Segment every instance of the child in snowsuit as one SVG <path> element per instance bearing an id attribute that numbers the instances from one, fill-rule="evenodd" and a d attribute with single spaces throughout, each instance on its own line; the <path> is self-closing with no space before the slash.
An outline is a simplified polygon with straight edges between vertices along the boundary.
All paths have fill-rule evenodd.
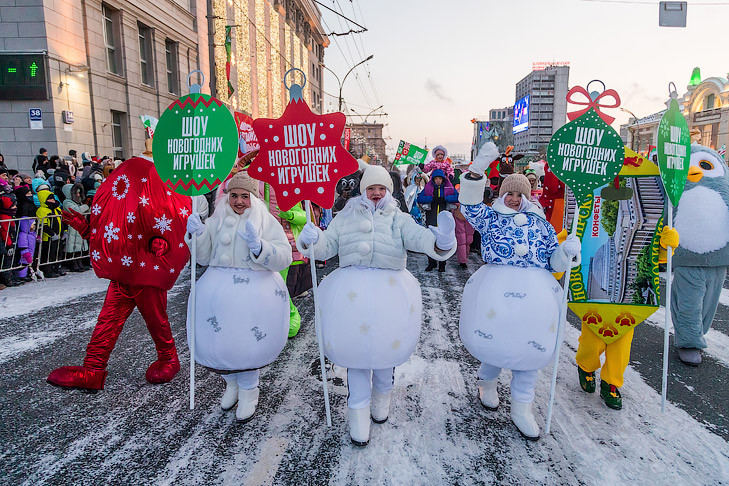
<path id="1" fill-rule="evenodd" d="M 550 362 L 555 351 L 562 290 L 550 272 L 569 270 L 572 258 L 579 258 L 581 242 L 575 237 L 569 237 L 562 245 L 558 245 L 556 234 L 539 207 L 530 202 L 531 185 L 525 176 L 518 174 L 507 175 L 501 185 L 498 199 L 490 207 L 482 203 L 484 187 L 488 181 L 483 175 L 489 164 L 498 154 L 496 147 L 489 142 L 461 179 L 461 212 L 481 236 L 482 257 L 485 263 L 469 280 L 464 290 L 460 324 L 460 336 L 468 351 L 481 362 L 477 383 L 481 404 L 490 411 L 498 408 L 497 380 L 503 367 L 512 370 L 511 393 L 511 419 L 525 438 L 536 441 L 539 437 L 539 428 L 531 411 L 538 371 Z"/>
<path id="2" fill-rule="evenodd" d="M 426 205 L 426 224 L 429 226 L 437 226 L 439 213 L 447 210 L 449 205 L 453 204 L 458 202 L 458 194 L 450 180 L 445 175 L 442 169 L 435 169 L 431 174 L 431 178 L 423 190 L 418 195 L 417 200 L 418 204 Z M 438 265 L 438 272 L 444 272 L 446 261 L 442 260 L 438 262 L 435 259 L 428 256 L 428 265 L 424 271 L 432 271 Z"/>
<path id="3" fill-rule="evenodd" d="M 348 368 L 348 409 L 350 438 L 355 445 L 365 446 L 369 441 L 370 415 L 376 423 L 384 423 L 388 418 L 394 378 L 394 368 L 407 360 L 413 352 L 419 338 L 422 306 L 422 300 L 419 283 L 406 269 L 407 251 L 423 252 L 438 260 L 446 260 L 455 250 L 454 222 L 450 212 L 443 212 L 438 218 L 440 225 L 429 230 L 419 225 L 407 214 L 399 210 L 391 192 L 394 185 L 388 173 L 382 166 L 369 166 L 364 172 L 360 185 L 361 195 L 349 201 L 324 231 L 310 223 L 306 224 L 297 241 L 298 249 L 312 258 L 323 260 L 339 255 L 340 268 L 329 274 L 319 287 L 319 303 L 322 335 L 325 354 L 334 364 Z"/>

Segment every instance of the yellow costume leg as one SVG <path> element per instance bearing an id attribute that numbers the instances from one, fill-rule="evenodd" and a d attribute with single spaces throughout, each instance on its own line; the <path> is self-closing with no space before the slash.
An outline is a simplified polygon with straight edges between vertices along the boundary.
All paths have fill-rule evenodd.
<path id="1" fill-rule="evenodd" d="M 606 344 L 591 330 L 586 326 L 582 326 L 582 331 L 579 340 L 578 349 L 576 355 L 576 361 L 579 367 L 583 370 L 590 373 L 600 369 L 601 365 L 600 360 L 601 353 L 605 352 Z"/>
<path id="2" fill-rule="evenodd" d="M 601 371 L 601 379 L 619 388 L 623 386 L 624 373 L 626 368 L 629 363 L 630 354 L 634 330 L 631 330 L 616 341 L 607 346 L 605 352 L 606 359 Z"/>

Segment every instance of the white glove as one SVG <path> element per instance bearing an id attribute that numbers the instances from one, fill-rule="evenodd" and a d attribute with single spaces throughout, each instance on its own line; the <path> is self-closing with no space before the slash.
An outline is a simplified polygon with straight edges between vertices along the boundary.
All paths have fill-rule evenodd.
<path id="1" fill-rule="evenodd" d="M 240 230 L 237 231 L 238 236 L 245 241 L 247 245 L 251 251 L 254 255 L 259 255 L 262 249 L 262 244 L 257 230 L 252 222 L 248 219 L 245 226 L 245 232 Z"/>
<path id="2" fill-rule="evenodd" d="M 448 211 L 443 211 L 438 214 L 437 219 L 438 226 L 429 226 L 430 231 L 436 236 L 436 246 L 442 250 L 449 250 L 456 245 L 455 228 L 455 221 L 452 214 Z"/>
<path id="3" fill-rule="evenodd" d="M 493 142 L 488 142 L 481 146 L 478 153 L 473 162 L 469 167 L 469 171 L 479 175 L 483 177 L 490 164 L 500 156 L 499 150 Z"/>
<path id="4" fill-rule="evenodd" d="M 188 216 L 187 222 L 186 229 L 189 234 L 201 235 L 204 231 L 205 224 L 204 226 L 199 215 L 197 212 L 193 211 L 189 217 Z"/>
<path id="5" fill-rule="evenodd" d="M 565 253 L 568 257 L 573 258 L 580 254 L 581 250 L 581 241 L 577 236 L 573 235 L 569 235 L 564 242 L 560 245 Z"/>
<path id="6" fill-rule="evenodd" d="M 304 246 L 308 247 L 314 244 L 318 241 L 319 237 L 319 233 L 316 226 L 312 223 L 308 221 L 303 228 L 299 236 L 299 242 Z"/>

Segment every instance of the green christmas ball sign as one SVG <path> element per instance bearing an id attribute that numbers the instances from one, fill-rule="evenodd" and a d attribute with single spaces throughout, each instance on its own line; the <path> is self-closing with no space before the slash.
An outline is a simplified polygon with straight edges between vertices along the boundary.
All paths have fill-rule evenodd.
<path id="1" fill-rule="evenodd" d="M 661 177 L 667 194 L 673 206 L 677 206 L 684 189 L 688 173 L 690 162 L 691 143 L 688 125 L 680 110 L 676 99 L 671 99 L 669 108 L 663 116 L 659 124 L 657 136 L 657 153 Z"/>
<path id="2" fill-rule="evenodd" d="M 547 157 L 550 170 L 572 190 L 579 204 L 584 203 L 596 189 L 615 179 L 622 167 L 624 160 L 624 146 L 619 134 L 600 118 L 593 108 L 578 118 L 563 126 L 552 136 L 547 149 Z"/>
<path id="3" fill-rule="evenodd" d="M 238 150 L 238 133 L 234 117 L 221 101 L 209 95 L 196 93 L 184 96 L 172 103 L 160 117 L 153 139 L 153 152 L 155 167 L 162 181 L 177 193 L 189 196 L 202 195 L 212 191 L 226 178 L 235 163 Z"/>

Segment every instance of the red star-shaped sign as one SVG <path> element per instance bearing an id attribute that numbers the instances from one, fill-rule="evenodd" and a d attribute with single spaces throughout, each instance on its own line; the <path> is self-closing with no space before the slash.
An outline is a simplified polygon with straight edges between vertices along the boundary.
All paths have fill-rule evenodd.
<path id="1" fill-rule="evenodd" d="M 340 143 L 347 117 L 342 112 L 323 115 L 314 114 L 303 99 L 291 99 L 282 116 L 277 119 L 260 118 L 253 121 L 253 128 L 260 145 L 260 151 L 248 170 L 250 176 L 270 184 L 274 188 L 279 208 L 284 211 L 291 209 L 297 202 L 309 200 L 325 208 L 332 208 L 336 193 L 335 188 L 338 180 L 358 170 L 358 163 Z"/>

